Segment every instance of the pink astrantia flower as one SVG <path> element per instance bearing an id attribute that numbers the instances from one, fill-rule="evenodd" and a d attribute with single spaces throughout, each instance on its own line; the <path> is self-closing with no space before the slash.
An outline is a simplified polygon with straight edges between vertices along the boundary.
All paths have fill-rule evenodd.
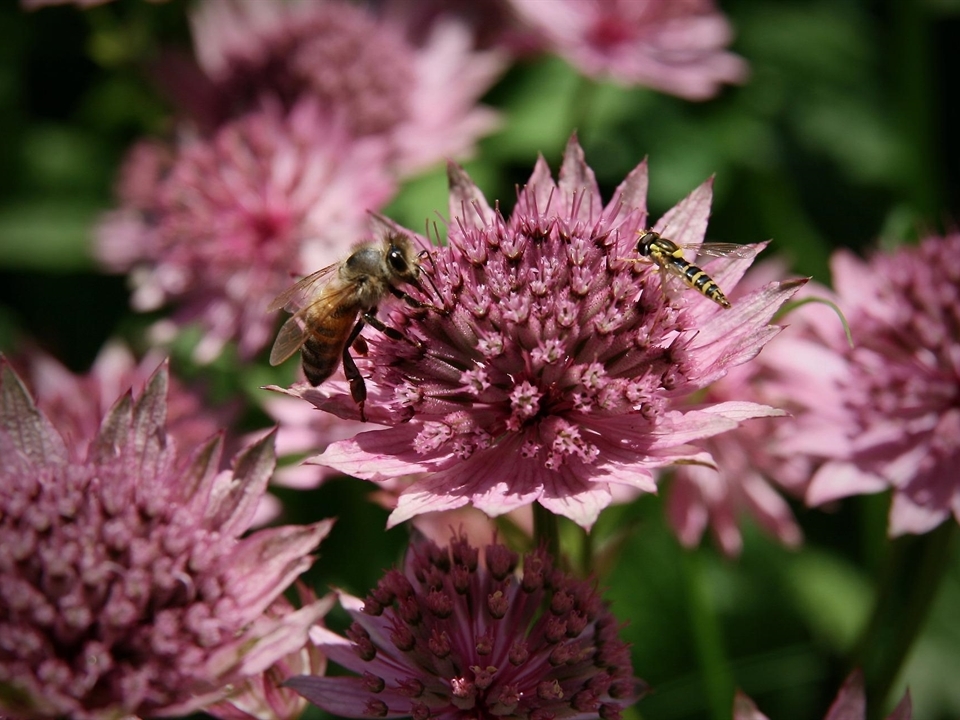
<path id="1" fill-rule="evenodd" d="M 437 307 L 418 310 L 398 301 L 386 321 L 409 337 L 393 341 L 378 333 L 367 334 L 368 354 L 358 360 L 370 391 L 365 410 L 370 421 L 393 426 L 332 444 L 317 461 L 359 478 L 378 480 L 403 475 L 426 474 L 401 495 L 390 525 L 424 512 L 453 509 L 471 503 L 493 517 L 534 502 L 589 528 L 610 500 L 614 485 L 654 493 L 653 469 L 680 462 L 713 462 L 694 442 L 729 430 L 747 418 L 777 414 L 773 408 L 744 401 L 681 408 L 679 402 L 754 356 L 777 331 L 768 321 L 797 285 L 773 283 L 743 296 L 727 311 L 695 292 L 662 288 L 660 273 L 648 262 L 638 262 L 635 246 L 638 231 L 648 226 L 645 202 L 647 175 L 644 163 L 629 175 L 606 208 L 576 140 L 569 143 L 557 184 L 541 158 L 510 219 L 491 209 L 462 169 L 451 166 L 451 221 L 448 247 L 434 250 L 424 266 L 440 297 L 423 298 Z M 706 229 L 712 190 L 708 181 L 654 225 L 679 243 L 700 244 Z M 330 382 L 318 390 L 301 384 L 288 391 L 342 416 L 357 418 L 357 407 L 341 386 Z M 708 265 L 716 281 L 731 290 L 751 260 L 726 258 Z"/>
<path id="2" fill-rule="evenodd" d="M 326 711 L 341 717 L 407 717 L 452 720 L 467 717 L 616 719 L 640 694 L 643 684 L 634 678 L 628 648 L 618 637 L 618 624 L 594 586 L 556 570 L 549 555 L 541 551 L 526 555 L 521 572 L 515 572 L 519 557 L 501 544 L 487 546 L 483 564 L 478 550 L 461 538 L 453 538 L 445 548 L 421 539 L 410 546 L 403 571 L 390 570 L 365 600 L 343 594 L 340 602 L 354 620 L 344 638 L 319 626 L 312 631 L 312 637 L 329 658 L 360 677 L 296 677 L 287 683 Z"/>
<path id="3" fill-rule="evenodd" d="M 685 547 L 696 547 L 708 527 L 721 550 L 728 556 L 737 556 L 742 548 L 741 521 L 744 516 L 750 517 L 764 530 L 789 547 L 796 547 L 802 542 L 803 536 L 790 508 L 767 473 L 770 468 L 782 469 L 783 457 L 769 457 L 768 443 L 783 418 L 757 418 L 744 423 L 724 435 L 706 439 L 700 443 L 714 458 L 717 467 L 681 465 L 673 469 L 666 508 L 670 524 Z M 752 385 L 760 362 L 752 362 L 731 370 L 727 376 L 710 386 L 701 401 L 719 403 L 740 400 L 761 401 Z"/>
<path id="4" fill-rule="evenodd" d="M 960 339 L 957 316 L 960 305 L 960 232 L 926 239 L 917 247 L 906 247 L 862 261 L 847 251 L 836 252 L 831 263 L 837 302 L 847 318 L 855 346 L 851 348 L 830 309 L 812 307 L 797 315 L 802 324 L 780 338 L 765 363 L 778 366 L 782 377 L 787 378 L 797 407 L 777 450 L 782 455 L 800 455 L 822 464 L 807 487 L 806 502 L 816 505 L 847 496 L 893 489 L 889 528 L 892 535 L 927 532 L 951 516 L 960 522 L 960 407 Z"/>
<path id="5" fill-rule="evenodd" d="M 725 50 L 732 36 L 729 23 L 710 0 L 567 0 L 563 2 L 543 2 L 539 0 L 509 0 L 519 17 L 541 36 L 546 47 L 566 58 L 581 71 L 592 77 L 610 77 L 622 83 L 645 85 L 692 100 L 702 100 L 715 96 L 722 84 L 743 82 L 747 74 L 746 62 Z"/>
<path id="6" fill-rule="evenodd" d="M 266 96 L 278 97 L 287 105 L 309 96 L 340 115 L 354 137 L 379 136 L 390 149 L 390 163 L 404 175 L 449 156 L 459 156 L 469 151 L 477 139 L 497 126 L 496 114 L 476 103 L 507 66 L 500 51 L 476 51 L 468 27 L 452 18 L 438 18 L 429 28 L 417 27 L 419 42 L 410 42 L 397 18 L 379 19 L 361 6 L 337 0 L 291 3 L 274 0 L 208 0 L 191 16 L 196 56 L 214 91 L 199 98 L 185 98 L 187 104 L 202 107 L 200 114 L 222 120 Z"/>
<path id="7" fill-rule="evenodd" d="M 167 373 L 165 365 L 154 374 L 137 400 L 124 394 L 105 416 L 95 437 L 68 442 L 34 403 L 16 374 L 0 360 L 0 562 L 0 712 L 22 718 L 115 718 L 130 715 L 186 714 L 222 697 L 229 683 L 242 682 L 305 644 L 308 629 L 327 609 L 320 601 L 279 617 L 263 613 L 286 587 L 313 562 L 309 554 L 329 531 L 330 520 L 309 526 L 271 528 L 244 537 L 274 465 L 270 436 L 238 455 L 231 470 L 218 472 L 221 439 L 216 436 L 187 456 L 177 454 L 175 440 L 165 432 Z"/>
<path id="8" fill-rule="evenodd" d="M 392 194 L 393 184 L 384 172 L 384 147 L 373 141 L 353 141 L 340 126 L 321 112 L 315 102 L 303 101 L 286 114 L 273 103 L 224 126 L 211 139 L 187 141 L 173 155 L 154 143 L 140 145 L 130 156 L 130 164 L 121 175 L 121 208 L 108 216 L 99 231 L 98 255 L 111 270 L 131 273 L 134 307 L 149 311 L 167 303 L 176 304 L 175 324 L 198 322 L 206 334 L 197 350 L 198 360 L 212 360 L 228 340 L 237 340 L 242 357 L 251 357 L 271 340 L 275 318 L 264 311 L 269 301 L 292 283 L 291 273 L 307 273 L 336 261 L 353 243 L 366 224 L 366 211 L 377 208 Z"/>
<path id="9" fill-rule="evenodd" d="M 326 658 L 312 641 L 308 642 L 278 660 L 265 671 L 246 680 L 232 689 L 224 700 L 204 708 L 204 712 L 222 720 L 298 720 L 308 704 L 302 696 L 283 685 L 289 678 L 303 674 L 321 676 L 325 674 L 327 662 Z M 265 611 L 268 616 L 281 618 L 295 611 L 289 600 L 281 596 Z M 302 607 L 317 604 L 316 593 L 298 581 L 297 586 Z M 333 604 L 335 597 L 331 594 L 326 597 L 321 606 L 326 609 Z"/>
<path id="10" fill-rule="evenodd" d="M 708 527 L 721 550 L 728 556 L 737 556 L 742 548 L 741 521 L 748 516 L 764 530 L 789 547 L 797 547 L 802 541 L 802 532 L 780 491 L 784 489 L 801 498 L 814 466 L 809 460 L 797 456 L 783 457 L 777 454 L 772 440 L 782 429 L 789 431 L 784 418 L 754 418 L 723 435 L 700 441 L 716 460 L 716 468 L 682 464 L 673 468 L 666 504 L 668 518 L 681 543 L 688 547 L 697 546 Z M 713 403 L 748 400 L 788 410 L 793 406 L 790 389 L 792 382 L 788 377 L 780 384 L 773 381 L 780 376 L 768 360 L 783 336 L 779 336 L 769 343 L 755 360 L 735 368 L 707 388 L 698 401 Z M 735 303 L 740 294 L 784 276 L 785 268 L 772 260 L 752 268 L 739 284 L 733 296 Z M 818 293 L 808 285 L 800 292 L 805 298 Z M 760 394 L 761 385 L 766 394 Z"/>
<path id="11" fill-rule="evenodd" d="M 866 700 L 862 672 L 857 670 L 847 678 L 823 720 L 866 720 Z M 739 690 L 734 701 L 733 720 L 768 720 L 767 716 L 760 711 L 752 700 Z M 912 706 L 909 691 L 907 691 L 894 710 L 887 716 L 885 720 L 912 720 Z"/>

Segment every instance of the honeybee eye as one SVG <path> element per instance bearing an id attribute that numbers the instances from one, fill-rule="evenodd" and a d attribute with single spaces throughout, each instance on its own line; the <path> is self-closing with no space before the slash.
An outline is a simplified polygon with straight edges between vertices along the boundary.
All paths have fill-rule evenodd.
<path id="1" fill-rule="evenodd" d="M 398 272 L 403 272 L 407 270 L 407 262 L 402 252 L 397 249 L 391 249 L 387 255 L 388 262 L 393 269 Z"/>

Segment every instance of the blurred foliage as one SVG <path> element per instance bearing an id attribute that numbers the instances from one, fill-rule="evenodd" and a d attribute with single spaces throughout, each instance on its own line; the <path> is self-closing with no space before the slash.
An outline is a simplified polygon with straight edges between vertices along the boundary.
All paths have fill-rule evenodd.
<path id="1" fill-rule="evenodd" d="M 555 169 L 568 136 L 576 130 L 606 197 L 642 158 L 650 159 L 650 209 L 654 219 L 707 178 L 716 177 L 711 239 L 748 243 L 773 238 L 769 252 L 787 257 L 796 272 L 829 282 L 828 255 L 839 246 L 864 251 L 878 242 L 894 244 L 955 225 L 960 211 L 960 97 L 956 92 L 960 3 L 950 0 L 869 2 L 865 0 L 731 0 L 721 3 L 737 31 L 734 49 L 751 63 L 750 81 L 698 105 L 650 91 L 585 80 L 559 58 L 516 65 L 486 98 L 503 113 L 502 130 L 484 140 L 465 166 L 490 199 L 509 211 L 539 152 Z M 90 227 L 109 204 L 117 164 L 133 138 L 170 132 L 171 109 L 149 79 L 161 45 L 188 47 L 185 1 L 155 4 L 129 0 L 85 11 L 62 6 L 25 14 L 12 2 L 0 4 L 0 348 L 8 352 L 35 342 L 76 371 L 87 368 L 106 338 L 120 334 L 142 349 L 144 321 L 130 312 L 122 278 L 98 273 L 89 248 Z M 682 550 L 664 524 L 661 498 L 647 497 L 629 506 L 608 509 L 589 542 L 618 548 L 598 570 L 635 653 L 635 668 L 655 690 L 627 716 L 661 720 L 720 716 L 739 686 L 773 719 L 820 718 L 849 668 L 843 664 L 871 609 L 889 547 L 885 535 L 886 497 L 856 499 L 832 514 L 796 508 L 808 540 L 803 552 L 789 552 L 749 526 L 741 559 L 725 560 L 708 544 L 694 552 Z M 340 519 L 307 579 L 319 587 L 338 586 L 362 595 L 399 556 L 406 538 L 403 528 L 384 532 L 386 512 L 366 500 L 372 486 L 341 479 L 312 492 L 278 491 L 286 509 L 285 521 L 304 522 L 336 514 Z M 960 621 L 960 562 L 954 549 L 952 570 L 898 685 L 912 687 L 917 719 L 960 718 Z M 445 170 L 442 166 L 407 183 L 385 213 L 421 233 L 448 215 Z M 173 348 L 185 377 L 204 378 L 219 396 L 254 396 L 263 384 L 283 381 L 285 369 L 268 370 L 265 363 L 243 369 L 229 354 L 204 371 L 189 368 L 189 348 Z M 249 425 L 266 422 L 254 413 Z"/>

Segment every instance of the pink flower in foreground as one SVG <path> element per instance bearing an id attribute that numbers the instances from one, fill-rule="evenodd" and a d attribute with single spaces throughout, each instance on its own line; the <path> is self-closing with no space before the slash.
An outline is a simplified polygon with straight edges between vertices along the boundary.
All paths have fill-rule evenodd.
<path id="1" fill-rule="evenodd" d="M 373 422 L 393 426 L 332 444 L 317 461 L 353 476 L 374 480 L 424 473 L 400 498 L 389 524 L 394 525 L 420 513 L 474 505 L 493 517 L 534 502 L 590 528 L 617 486 L 654 493 L 653 469 L 680 462 L 712 463 L 710 456 L 691 443 L 735 428 L 742 420 L 779 413 L 771 407 L 743 401 L 682 408 L 682 401 L 753 357 L 778 330 L 767 323 L 798 284 L 771 284 L 743 296 L 727 311 L 692 290 L 664 293 L 659 272 L 649 262 L 635 262 L 637 231 L 647 227 L 645 163 L 630 174 L 604 208 L 593 174 L 575 140 L 568 145 L 558 184 L 541 158 L 510 219 L 491 209 L 462 169 L 451 166 L 451 216 L 448 247 L 436 249 L 423 265 L 441 296 L 428 299 L 437 309 L 415 309 L 398 301 L 385 321 L 420 344 L 372 332 L 365 336 L 370 352 L 357 360 L 369 386 L 366 414 Z M 680 243 L 700 244 L 706 229 L 712 190 L 706 182 L 654 226 Z M 359 411 L 342 384 L 328 383 L 318 389 L 299 384 L 288 391 L 342 416 L 356 418 Z M 725 259 L 709 264 L 709 271 L 721 286 L 731 291 L 751 261 Z"/>
<path id="2" fill-rule="evenodd" d="M 622 83 L 645 85 L 692 100 L 703 100 L 717 95 L 722 84 L 743 82 L 747 75 L 747 64 L 739 57 L 725 50 L 732 36 L 729 23 L 710 0 L 568 0 L 562 2 L 543 2 L 539 0 L 509 0 L 520 18 L 541 35 L 547 48 L 567 59 L 582 72 L 593 77 L 610 77 Z"/>
<path id="3" fill-rule="evenodd" d="M 204 708 L 204 712 L 222 720 L 298 720 L 309 703 L 293 690 L 283 686 L 287 679 L 300 674 L 324 675 L 327 667 L 326 658 L 312 641 L 308 640 L 304 645 L 281 658 L 263 672 L 247 679 L 232 689 L 224 700 Z M 281 595 L 266 612 L 267 616 L 279 618 L 294 612 L 293 606 Z M 317 604 L 316 594 L 298 581 L 297 585 L 301 607 Z M 335 598 L 332 594 L 326 597 L 320 606 L 325 610 L 332 606 Z"/>
<path id="4" fill-rule="evenodd" d="M 343 637 L 318 626 L 311 635 L 325 654 L 360 677 L 295 677 L 287 684 L 327 711 L 340 717 L 401 717 L 450 719 L 473 717 L 539 720 L 550 718 L 619 718 L 622 709 L 637 700 L 643 686 L 633 675 L 628 646 L 618 638 L 619 625 L 593 585 L 555 570 L 551 559 L 543 550 L 526 555 L 521 572 L 515 572 L 519 557 L 501 544 L 487 546 L 483 564 L 478 550 L 461 538 L 453 538 L 446 548 L 421 539 L 410 546 L 403 571 L 390 570 L 365 601 L 345 594 L 340 601 L 354 621 Z"/>
<path id="5" fill-rule="evenodd" d="M 837 303 L 849 322 L 855 347 L 851 348 L 831 309 L 808 307 L 798 314 L 804 324 L 779 338 L 766 362 L 778 368 L 798 407 L 776 449 L 782 455 L 798 455 L 820 464 L 806 491 L 807 503 L 816 505 L 847 496 L 893 489 L 890 529 L 892 535 L 927 532 L 951 516 L 960 522 L 960 368 L 960 232 L 944 237 L 929 237 L 917 247 L 906 247 L 862 261 L 844 250 L 835 254 L 831 263 Z"/>
<path id="6" fill-rule="evenodd" d="M 856 671 L 847 678 L 823 720 L 866 720 L 866 702 L 862 672 Z M 749 697 L 738 691 L 734 701 L 733 720 L 768 720 Z M 906 693 L 895 709 L 887 716 L 885 720 L 912 720 L 912 710 L 909 692 Z"/>
<path id="7" fill-rule="evenodd" d="M 99 229 L 98 252 L 104 264 L 114 271 L 131 272 L 134 307 L 149 311 L 168 303 L 176 304 L 175 324 L 198 322 L 206 333 L 197 351 L 199 360 L 212 360 L 228 340 L 237 340 L 242 357 L 250 357 L 272 340 L 275 318 L 264 310 L 270 300 L 292 283 L 291 273 L 307 273 L 334 262 L 351 246 L 367 222 L 366 211 L 378 208 L 391 194 L 394 186 L 384 171 L 384 148 L 375 141 L 354 141 L 313 102 L 302 102 L 286 114 L 272 103 L 223 127 L 210 140 L 194 139 L 172 153 L 156 144 L 141 144 L 131 153 L 130 163 L 121 176 L 121 208 L 108 216 Z"/>
<path id="8" fill-rule="evenodd" d="M 451 156 L 467 153 L 477 139 L 497 125 L 494 112 L 476 103 L 505 69 L 505 59 L 496 51 L 475 51 L 468 27 L 452 18 L 438 18 L 429 28 L 417 27 L 422 38 L 416 46 L 407 40 L 397 18 L 379 19 L 361 6 L 337 0 L 318 0 L 307 3 L 289 3 L 278 0 L 207 0 L 192 17 L 195 50 L 199 62 L 213 86 L 213 93 L 197 99 L 185 98 L 188 104 L 217 107 L 201 111 L 221 122 L 266 97 L 279 97 L 287 107 L 303 98 L 312 98 L 338 115 L 355 137 L 377 136 L 390 148 L 389 161 L 404 174 Z"/>
<path id="9" fill-rule="evenodd" d="M 230 684 L 258 674 L 285 655 L 304 646 L 309 628 L 327 610 L 321 601 L 278 617 L 263 612 L 312 561 L 309 554 L 329 531 L 331 520 L 309 526 L 271 528 L 244 537 L 274 465 L 270 436 L 238 455 L 231 470 L 218 472 L 221 440 L 216 436 L 187 456 L 179 456 L 165 430 L 167 375 L 165 365 L 153 375 L 138 399 L 123 395 L 104 418 L 95 437 L 68 443 L 39 409 L 5 361 L 0 362 L 0 604 L 0 712 L 22 718 L 98 718 L 189 713 L 222 697 Z"/>

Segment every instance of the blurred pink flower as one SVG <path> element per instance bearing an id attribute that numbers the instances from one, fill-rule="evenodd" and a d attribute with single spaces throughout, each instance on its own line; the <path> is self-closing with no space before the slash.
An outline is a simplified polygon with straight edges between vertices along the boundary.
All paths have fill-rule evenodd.
<path id="1" fill-rule="evenodd" d="M 862 672 L 857 670 L 847 678 L 823 720 L 866 720 L 866 702 Z M 768 720 L 766 715 L 762 714 L 753 701 L 743 693 L 738 691 L 734 701 L 733 720 Z M 912 720 L 912 708 L 909 692 L 906 692 L 897 707 L 887 716 L 885 720 Z"/>
<path id="2" fill-rule="evenodd" d="M 846 251 L 836 252 L 831 263 L 837 302 L 849 323 L 855 347 L 851 348 L 831 309 L 810 307 L 798 314 L 801 323 L 775 342 L 764 362 L 779 369 L 781 390 L 788 392 L 797 408 L 775 449 L 782 456 L 800 456 L 821 464 L 806 489 L 807 503 L 817 505 L 851 495 L 893 489 L 890 528 L 891 535 L 928 532 L 952 515 L 960 522 L 960 407 L 960 339 L 957 309 L 960 305 L 960 232 L 944 237 L 929 237 L 917 247 L 904 247 L 863 261 Z"/>
<path id="3" fill-rule="evenodd" d="M 260 402 L 264 410 L 277 423 L 276 438 L 277 453 L 279 458 L 294 458 L 301 459 L 306 455 L 324 449 L 331 443 L 349 438 L 370 427 L 356 420 L 343 419 L 320 411 L 296 398 L 272 394 Z M 329 468 L 313 464 L 295 462 L 281 465 L 274 474 L 273 483 L 280 486 L 298 489 L 309 489 L 319 487 L 326 479 L 343 474 Z M 343 378 L 342 371 L 338 371 L 334 377 Z"/>
<path id="4" fill-rule="evenodd" d="M 479 552 L 460 536 L 441 547 L 421 539 L 410 546 L 403 571 L 390 570 L 365 600 L 344 594 L 340 602 L 354 620 L 344 637 L 317 626 L 311 635 L 328 658 L 361 676 L 333 677 L 299 676 L 287 684 L 333 715 L 354 718 L 411 716 L 419 720 L 488 717 L 543 719 L 556 717 L 619 719 L 621 710 L 637 700 L 644 687 L 633 675 L 628 646 L 618 638 L 619 624 L 593 585 L 562 573 L 543 550 L 526 555 L 522 571 L 516 572 L 519 557 L 501 544 L 487 545 L 483 564 Z"/>
<path id="5" fill-rule="evenodd" d="M 710 0 L 568 0 L 562 2 L 544 2 L 540 0 L 509 0 L 519 17 L 539 35 L 547 49 L 564 57 L 582 72 L 591 77 L 610 77 L 621 83 L 643 85 L 692 100 L 707 99 L 717 94 L 724 83 L 741 83 L 747 78 L 748 68 L 744 60 L 725 50 L 733 37 L 729 23 Z"/>
<path id="6" fill-rule="evenodd" d="M 295 691 L 283 686 L 289 678 L 302 674 L 322 676 L 326 673 L 327 659 L 312 641 L 308 640 L 304 645 L 281 658 L 263 672 L 247 679 L 232 689 L 226 698 L 213 705 L 204 708 L 204 712 L 222 720 L 297 720 L 308 705 L 307 701 Z M 297 585 L 301 607 L 316 605 L 326 611 L 335 603 L 335 596 L 331 594 L 318 604 L 315 593 L 298 581 Z M 266 611 L 268 617 L 283 618 L 296 610 L 291 603 L 281 595 Z"/>
<path id="7" fill-rule="evenodd" d="M 783 418 L 757 418 L 743 423 L 730 432 L 699 442 L 714 458 L 715 468 L 692 465 L 679 465 L 674 468 L 667 499 L 666 510 L 670 523 L 682 544 L 687 547 L 697 546 L 708 527 L 722 551 L 729 556 L 737 556 L 742 548 L 741 521 L 746 515 L 787 547 L 797 547 L 802 543 L 803 535 L 788 504 L 778 491 L 766 471 L 779 468 L 782 458 L 769 458 L 768 443 Z M 710 386 L 700 401 L 711 403 L 747 400 L 764 403 L 753 388 L 754 375 L 763 368 L 758 360 L 731 370 L 727 376 Z"/>
<path id="8" fill-rule="evenodd" d="M 423 265 L 441 296 L 427 299 L 439 307 L 426 311 L 395 302 L 386 322 L 420 344 L 367 334 L 368 355 L 357 359 L 368 379 L 367 417 L 374 422 L 392 426 L 330 445 L 317 461 L 354 476 L 374 480 L 426 473 L 401 495 L 389 524 L 394 525 L 421 513 L 474 505 L 493 517 L 534 502 L 589 529 L 618 486 L 655 493 L 653 469 L 679 462 L 712 463 L 710 456 L 692 442 L 733 429 L 743 420 L 780 413 L 773 408 L 744 401 L 682 407 L 680 402 L 753 357 L 778 330 L 767 323 L 798 283 L 770 284 L 740 299 L 727 311 L 690 289 L 674 300 L 660 287 L 661 275 L 649 262 L 635 262 L 637 232 L 647 226 L 645 163 L 629 175 L 606 208 L 576 140 L 568 145 L 558 184 L 541 158 L 508 221 L 490 207 L 464 171 L 451 165 L 451 220 L 448 246 L 434 250 Z M 654 226 L 682 244 L 700 244 L 706 229 L 712 190 L 706 182 Z M 327 382 L 322 390 L 299 384 L 289 392 L 344 417 L 358 417 L 357 408 L 341 383 Z M 710 264 L 710 272 L 724 288 L 733 288 L 751 260 L 726 258 Z"/>
<path id="9" fill-rule="evenodd" d="M 81 451 L 86 443 L 94 438 L 104 415 L 122 394 L 132 391 L 139 396 L 152 375 L 164 361 L 158 352 L 150 352 L 139 363 L 126 346 L 118 342 L 108 342 L 98 354 L 88 373 L 82 376 L 75 375 L 53 358 L 40 352 L 28 352 L 10 361 L 21 370 L 39 408 L 47 417 L 55 418 L 58 432 L 69 446 Z M 226 407 L 211 410 L 200 394 L 183 386 L 174 376 L 168 380 L 167 411 L 165 429 L 169 440 L 175 441 L 179 450 L 190 452 L 205 442 L 221 428 L 230 426 L 237 414 L 234 408 Z M 227 438 L 228 449 L 238 450 L 237 442 Z"/>
<path id="10" fill-rule="evenodd" d="M 741 521 L 746 515 L 788 547 L 796 547 L 802 542 L 803 536 L 790 508 L 778 490 L 785 488 L 800 497 L 813 470 L 812 463 L 795 457 L 787 458 L 775 454 L 771 440 L 787 422 L 781 417 L 753 419 L 722 435 L 706 439 L 698 443 L 710 452 L 716 463 L 716 468 L 692 465 L 679 465 L 673 468 L 666 504 L 666 512 L 671 525 L 683 545 L 694 548 L 708 528 L 722 551 L 729 556 L 737 556 L 742 548 Z M 771 340 L 753 361 L 734 368 L 706 389 L 696 401 L 712 403 L 747 400 L 789 410 L 791 406 L 789 390 L 784 391 L 772 380 L 778 375 L 768 359 L 780 340 L 779 336 Z M 784 276 L 786 272 L 780 263 L 767 261 L 753 267 L 740 283 L 733 297 L 735 303 L 745 293 Z M 808 284 L 797 294 L 806 298 L 818 293 Z M 761 385 L 767 393 L 762 396 L 759 389 Z"/>
<path id="11" fill-rule="evenodd" d="M 37 406 L 6 361 L 0 360 L 0 553 L 0 712 L 22 718 L 99 718 L 189 713 L 222 697 L 230 684 L 244 681 L 305 644 L 308 629 L 327 609 L 318 602 L 278 618 L 263 612 L 293 580 L 313 562 L 309 554 L 329 531 L 331 520 L 308 526 L 269 528 L 244 537 L 274 465 L 271 436 L 238 454 L 231 470 L 217 472 L 222 441 L 217 435 L 187 456 L 178 456 L 165 430 L 168 371 L 162 365 L 135 401 L 128 392 L 108 411 L 93 438 L 66 439 Z"/>
<path id="12" fill-rule="evenodd" d="M 108 215 L 99 228 L 97 251 L 103 263 L 114 271 L 129 272 L 134 289 L 133 304 L 138 310 L 152 310 L 170 302 L 177 307 L 172 321 L 157 327 L 159 337 L 186 323 L 198 322 L 205 334 L 196 352 L 199 360 L 214 359 L 228 340 L 238 341 L 241 355 L 247 359 L 271 341 L 276 318 L 264 310 L 271 299 L 292 283 L 293 274 L 305 274 L 336 261 L 355 241 L 367 223 L 366 211 L 376 209 L 392 195 L 393 185 L 384 171 L 384 146 L 372 140 L 354 141 L 312 101 L 302 101 L 286 114 L 272 103 L 220 128 L 211 139 L 186 141 L 173 154 L 151 141 L 135 147 L 121 176 L 121 208 Z"/>
<path id="13" fill-rule="evenodd" d="M 469 28 L 452 17 L 440 16 L 428 27 L 418 27 L 420 41 L 413 45 L 396 17 L 379 19 L 364 7 L 338 0 L 290 3 L 273 0 L 207 0 L 192 16 L 195 53 L 214 90 L 201 97 L 185 97 L 186 104 L 221 122 L 266 97 L 278 97 L 288 107 L 303 98 L 312 98 L 341 118 L 354 137 L 377 136 L 390 148 L 390 166 L 405 175 L 450 156 L 462 156 L 471 150 L 476 140 L 496 127 L 496 114 L 477 103 L 507 66 L 499 51 L 476 51 Z"/>

